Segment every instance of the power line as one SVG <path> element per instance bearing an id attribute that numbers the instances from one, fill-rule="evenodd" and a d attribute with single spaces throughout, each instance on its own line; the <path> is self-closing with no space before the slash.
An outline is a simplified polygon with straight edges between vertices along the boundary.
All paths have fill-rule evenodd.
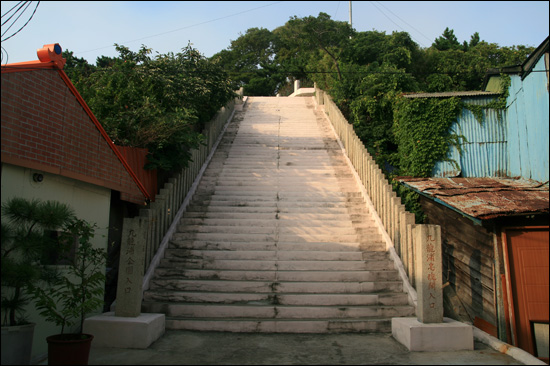
<path id="1" fill-rule="evenodd" d="M 12 16 L 2 23 L 2 25 L 4 25 L 16 14 L 20 11 L 23 6 L 27 5 L 25 8 L 19 15 L 11 24 L 2 34 L 2 37 L 6 34 L 8 30 L 12 27 L 23 14 L 31 4 L 32 2 L 33 1 L 29 2 L 24 2 L 16 11 Z M 33 17 L 40 3 L 40 1 L 38 1 L 34 10 L 30 17 L 25 24 L 14 33 L 8 37 L 1 40 L 3 42 L 11 38 L 21 31 L 24 27 L 25 28 L 30 21 Z M 12 9 L 3 15 L 2 17 L 6 15 L 14 9 L 12 7 Z"/>
<path id="2" fill-rule="evenodd" d="M 129 41 L 122 42 L 119 44 L 126 44 L 135 42 L 171 33 L 183 30 L 202 25 L 221 20 L 253 11 L 263 8 L 275 5 L 284 1 L 279 1 L 265 5 L 236 13 L 218 18 L 203 22 L 184 27 L 169 31 L 157 34 L 136 39 Z M 111 44 L 110 46 L 106 46 L 86 51 L 74 52 L 79 54 L 91 52 L 107 48 L 113 47 Z"/>
<path id="3" fill-rule="evenodd" d="M 341 1 L 338 1 L 337 7 L 335 13 L 333 17 L 335 19 L 339 9 Z"/>
<path id="4" fill-rule="evenodd" d="M 2 15 L 2 18 L 8 14 L 16 7 L 23 2 L 21 0 L 20 2 L 13 6 L 12 8 Z"/>
<path id="5" fill-rule="evenodd" d="M 373 1 L 370 1 L 371 4 L 390 21 L 403 31 L 406 32 L 400 25 L 395 22 L 379 8 L 378 7 Z M 411 37 L 421 45 L 424 47 L 426 47 L 423 43 L 419 41 L 411 35 Z"/>
<path id="6" fill-rule="evenodd" d="M 394 13 L 380 2 L 378 0 L 377 3 L 383 7 L 392 14 L 406 24 L 417 32 L 430 42 L 432 42 L 432 40 L 430 39 L 421 32 L 418 30 Z"/>

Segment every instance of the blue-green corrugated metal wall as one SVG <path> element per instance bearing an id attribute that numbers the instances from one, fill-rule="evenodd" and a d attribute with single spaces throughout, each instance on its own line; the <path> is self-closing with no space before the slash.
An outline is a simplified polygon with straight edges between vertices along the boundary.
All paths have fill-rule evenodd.
<path id="1" fill-rule="evenodd" d="M 511 75 L 511 83 L 509 97 L 507 101 L 508 108 L 502 115 L 502 119 L 498 119 L 498 112 L 492 109 L 484 110 L 484 121 L 480 124 L 471 112 L 465 109 L 451 129 L 456 135 L 462 135 L 467 139 L 462 143 L 463 155 L 453 146 L 447 156 L 460 164 L 459 170 L 449 162 L 438 162 L 432 173 L 432 177 L 449 177 L 461 175 L 463 177 L 521 177 L 547 183 L 549 179 L 549 96 L 547 87 L 548 79 L 545 70 L 544 55 L 537 63 L 532 72 L 522 81 L 519 75 Z M 492 100 L 490 97 L 474 97 L 462 99 L 465 103 L 481 105 L 486 104 Z"/>
<path id="2" fill-rule="evenodd" d="M 469 110 L 464 109 L 461 115 L 451 128 L 453 133 L 465 138 L 462 142 L 463 152 L 461 156 L 456 148 L 452 147 L 448 157 L 459 163 L 461 169 L 457 170 L 455 166 L 448 162 L 437 162 L 432 175 L 436 177 L 448 177 L 461 175 L 463 177 L 502 177 L 508 175 L 506 149 L 506 118 L 505 113 L 499 120 L 499 112 L 492 109 L 483 110 L 483 120 L 481 124 Z M 476 97 L 462 99 L 466 104 L 484 105 L 492 101 L 495 97 Z"/>
<path id="3" fill-rule="evenodd" d="M 510 89 L 510 95 L 508 99 L 507 126 L 509 139 L 508 146 L 509 168 L 512 176 L 519 176 L 543 182 L 549 181 L 549 95 L 547 87 L 548 79 L 545 71 L 545 61 L 543 56 L 537 63 L 532 72 L 522 81 L 519 76 L 512 76 L 512 83 Z"/>

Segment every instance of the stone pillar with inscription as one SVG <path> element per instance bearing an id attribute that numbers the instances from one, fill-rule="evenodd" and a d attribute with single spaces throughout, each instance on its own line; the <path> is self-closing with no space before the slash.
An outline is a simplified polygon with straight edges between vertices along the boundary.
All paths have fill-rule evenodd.
<path id="1" fill-rule="evenodd" d="M 441 228 L 437 225 L 418 225 L 413 230 L 413 236 L 415 244 L 416 266 L 416 286 L 418 298 L 417 315 L 417 319 L 423 323 L 443 323 L 443 302 L 442 279 L 442 260 L 441 237 Z"/>
<path id="2" fill-rule="evenodd" d="M 119 270 L 116 301 L 115 316 L 126 317 L 135 317 L 139 316 L 141 312 L 142 292 L 142 285 L 144 273 L 145 247 L 147 230 L 147 223 L 139 218 L 131 219 L 124 219 L 120 253 Z"/>
<path id="3" fill-rule="evenodd" d="M 392 336 L 411 351 L 449 351 L 474 350 L 473 326 L 465 324 L 452 319 L 443 317 L 442 265 L 441 228 L 436 225 L 415 225 L 412 229 L 412 234 L 414 250 L 414 264 L 417 296 L 417 318 L 392 318 Z"/>
<path id="4" fill-rule="evenodd" d="M 135 348 L 146 349 L 165 333 L 165 314 L 141 313 L 142 293 L 144 270 L 146 239 L 149 224 L 147 220 L 140 217 L 132 219 L 125 218 L 123 224 L 116 304 L 114 312 L 109 312 L 88 318 L 84 322 L 83 331 L 94 335 L 93 347 Z"/>

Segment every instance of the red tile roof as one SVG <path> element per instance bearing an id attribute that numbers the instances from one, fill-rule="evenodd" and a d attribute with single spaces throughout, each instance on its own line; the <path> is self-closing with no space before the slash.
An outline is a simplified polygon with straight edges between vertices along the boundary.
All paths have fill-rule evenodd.
<path id="1" fill-rule="evenodd" d="M 61 47 L 57 44 L 49 44 L 36 51 L 40 60 L 2 65 L 1 124 L 1 158 L 2 162 L 53 173 L 120 191 L 127 201 L 142 204 L 151 199 L 150 195 L 121 153 L 116 147 L 63 70 L 65 62 L 61 55 Z"/>

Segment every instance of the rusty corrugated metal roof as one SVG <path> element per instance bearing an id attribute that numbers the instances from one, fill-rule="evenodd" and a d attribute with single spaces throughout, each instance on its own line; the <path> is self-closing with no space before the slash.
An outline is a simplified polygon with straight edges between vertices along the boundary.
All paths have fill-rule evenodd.
<path id="1" fill-rule="evenodd" d="M 501 94 L 496 92 L 486 91 L 457 91 L 453 92 L 444 92 L 424 93 L 404 94 L 403 97 L 406 98 L 438 98 L 459 97 L 464 97 L 487 96 L 498 96 Z"/>
<path id="2" fill-rule="evenodd" d="M 483 220 L 506 216 L 523 215 L 535 213 L 549 213 L 549 186 L 536 181 L 499 178 L 414 178 L 398 177 L 396 179 L 419 193 L 476 219 Z"/>

